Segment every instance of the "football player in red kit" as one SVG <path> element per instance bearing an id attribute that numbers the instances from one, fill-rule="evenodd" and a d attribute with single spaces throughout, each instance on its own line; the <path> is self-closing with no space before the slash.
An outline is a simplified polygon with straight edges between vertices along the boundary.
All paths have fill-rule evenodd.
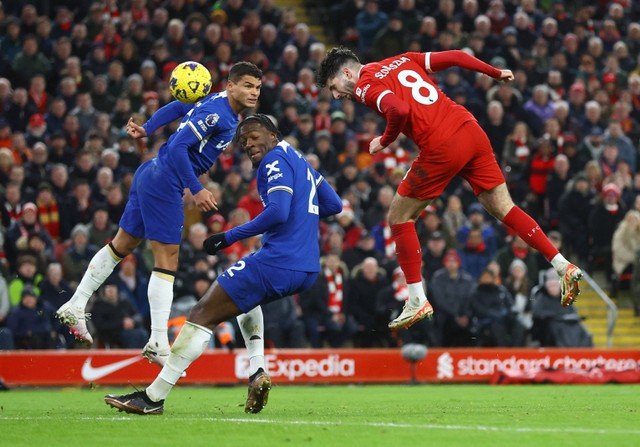
<path id="1" fill-rule="evenodd" d="M 418 145 L 420 152 L 398 188 L 391 205 L 388 216 L 399 264 L 405 274 L 410 294 L 402 313 L 389 324 L 389 328 L 408 328 L 416 322 L 432 315 L 433 310 L 426 297 L 421 276 L 421 250 L 415 227 L 415 221 L 432 200 L 439 196 L 454 176 L 459 175 L 468 181 L 483 207 L 549 260 L 560 276 L 562 291 L 561 299 L 564 306 L 572 304 L 580 292 L 579 282 L 583 275 L 582 271 L 563 257 L 549 240 L 536 221 L 513 203 L 487 136 L 469 111 L 446 96 L 428 75 L 455 66 L 486 74 L 499 81 L 508 82 L 514 79 L 512 71 L 497 69 L 460 50 L 421 53 L 411 52 L 402 54 L 377 62 L 362 65 L 356 55 L 346 48 L 335 48 L 329 51 L 318 72 L 318 83 L 323 87 L 327 87 L 335 99 L 348 99 L 361 102 L 386 119 L 387 124 L 382 136 L 374 138 L 370 144 L 370 153 L 379 152 L 393 142 L 402 131 Z"/>

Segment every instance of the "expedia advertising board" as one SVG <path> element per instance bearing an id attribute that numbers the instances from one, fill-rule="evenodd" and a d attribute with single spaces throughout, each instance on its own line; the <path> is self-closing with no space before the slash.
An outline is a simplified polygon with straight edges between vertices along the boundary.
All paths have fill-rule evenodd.
<path id="1" fill-rule="evenodd" d="M 429 349 L 425 358 L 416 364 L 415 379 L 420 382 L 446 383 L 467 382 L 490 382 L 494 374 L 503 371 L 528 371 L 536 369 L 587 370 L 595 366 L 614 371 L 640 368 L 640 350 L 546 349 Z M 143 358 L 138 351 L 124 350 L 75 350 L 71 351 L 22 351 L 0 352 L 0 378 L 9 386 L 115 384 L 149 384 L 156 376 L 160 369 Z M 329 383 L 409 383 L 412 379 L 411 363 L 404 359 L 398 349 L 331 350 L 319 349 L 315 350 L 275 350 L 267 352 L 266 361 L 271 378 L 278 384 Z M 210 349 L 192 364 L 180 384 L 227 384 L 246 383 L 249 360 L 243 349 L 232 353 Z"/>

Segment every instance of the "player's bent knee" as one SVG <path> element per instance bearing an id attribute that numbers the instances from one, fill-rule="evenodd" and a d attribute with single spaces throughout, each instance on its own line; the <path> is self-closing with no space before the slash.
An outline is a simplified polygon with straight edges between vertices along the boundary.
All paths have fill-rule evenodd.
<path id="1" fill-rule="evenodd" d="M 132 253 L 135 248 L 139 245 L 142 239 L 134 236 L 128 233 L 124 229 L 120 228 L 113 239 L 109 244 L 116 254 L 118 256 L 122 258 L 127 256 Z"/>
<path id="2" fill-rule="evenodd" d="M 432 201 L 432 199 L 425 200 L 421 200 L 408 197 L 404 197 L 396 194 L 393 199 L 389 210 L 388 219 L 389 224 L 392 225 L 401 224 L 410 221 L 416 221 L 422 212 Z"/>
<path id="3" fill-rule="evenodd" d="M 151 246 L 155 261 L 155 267 L 167 270 L 175 271 L 178 267 L 179 253 L 179 245 L 175 244 L 166 244 L 155 241 L 151 241 Z"/>
<path id="4" fill-rule="evenodd" d="M 191 310 L 188 319 L 190 321 L 213 330 L 219 324 L 243 313 L 222 287 L 218 286 L 217 281 L 194 306 Z"/>

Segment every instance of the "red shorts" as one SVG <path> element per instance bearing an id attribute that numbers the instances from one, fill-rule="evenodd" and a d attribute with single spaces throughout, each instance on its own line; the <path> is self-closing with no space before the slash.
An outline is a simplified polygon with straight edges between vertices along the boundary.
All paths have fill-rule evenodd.
<path id="1" fill-rule="evenodd" d="M 441 195 L 454 176 L 459 175 L 469 182 L 476 196 L 483 191 L 489 190 L 505 182 L 503 174 L 497 162 L 488 137 L 476 121 L 468 121 L 459 128 L 454 135 L 437 147 L 422 148 L 418 156 L 397 189 L 398 194 L 421 200 L 433 199 Z"/>

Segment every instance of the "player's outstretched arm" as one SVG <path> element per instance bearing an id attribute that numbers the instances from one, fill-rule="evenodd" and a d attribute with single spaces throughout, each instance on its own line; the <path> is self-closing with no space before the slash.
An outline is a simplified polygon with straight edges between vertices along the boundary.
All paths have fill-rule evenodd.
<path id="1" fill-rule="evenodd" d="M 194 104 L 186 104 L 179 101 L 172 101 L 159 109 L 154 113 L 146 123 L 142 126 L 146 132 L 147 135 L 151 135 L 159 128 L 176 120 L 176 119 L 184 117 L 194 106 Z"/>
<path id="2" fill-rule="evenodd" d="M 222 233 L 215 234 L 206 239 L 204 243 L 204 249 L 209 254 L 214 254 L 218 251 L 229 246 L 238 241 L 244 239 L 261 234 L 273 227 L 284 223 L 288 218 L 292 200 L 292 196 L 290 192 L 279 190 L 269 193 L 269 202 L 262 212 L 251 221 Z"/>
<path id="3" fill-rule="evenodd" d="M 218 251 L 222 250 L 226 248 L 230 245 L 226 240 L 224 231 L 220 233 L 216 233 L 206 239 L 203 244 L 203 247 L 206 253 L 210 255 L 216 255 Z"/>
<path id="4" fill-rule="evenodd" d="M 342 202 L 340 198 L 328 182 L 326 182 L 323 177 L 316 188 L 318 197 L 319 209 L 319 217 L 321 218 L 326 217 L 340 213 L 342 210 Z"/>
<path id="5" fill-rule="evenodd" d="M 485 74 L 497 80 L 509 80 L 502 78 L 504 70 L 500 70 L 461 50 L 450 50 L 446 51 L 428 53 L 428 64 L 432 71 L 440 71 L 455 66 Z"/>

